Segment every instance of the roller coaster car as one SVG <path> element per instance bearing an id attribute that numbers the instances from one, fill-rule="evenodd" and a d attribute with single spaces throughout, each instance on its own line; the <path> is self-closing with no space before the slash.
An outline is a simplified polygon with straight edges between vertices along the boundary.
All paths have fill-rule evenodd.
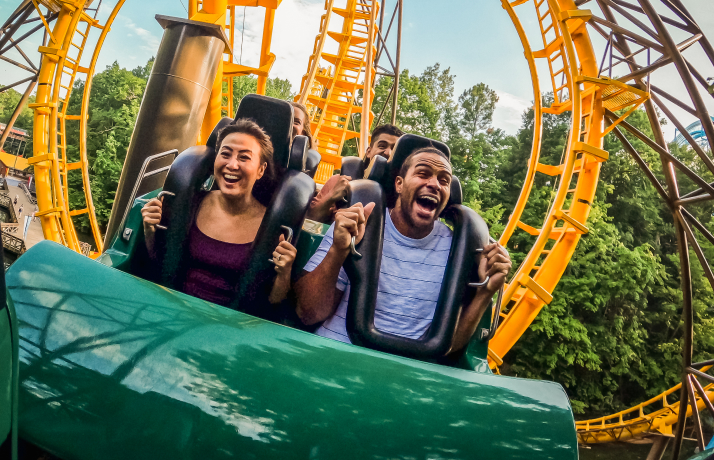
<path id="1" fill-rule="evenodd" d="M 396 458 L 577 459 L 576 431 L 568 399 L 560 384 L 492 375 L 486 360 L 487 343 L 475 337 L 459 362 L 462 368 L 437 364 L 458 318 L 460 301 L 472 271 L 473 251 L 488 235 L 477 215 L 458 203 L 458 192 L 445 215 L 454 223 L 454 244 L 432 329 L 423 340 L 407 341 L 377 331 L 373 325 L 376 278 L 379 268 L 385 201 L 398 161 L 427 140 L 410 135 L 399 141 L 393 162 L 369 178 L 352 182 L 351 202 L 374 200 L 378 207 L 370 218 L 364 240 L 355 248 L 363 258 L 352 257 L 345 265 L 353 286 L 349 307 L 348 331 L 357 345 L 341 343 L 261 318 L 271 316 L 270 308 L 255 304 L 273 266 L 267 261 L 285 225 L 298 235 L 315 185 L 303 171 L 307 167 L 305 139 L 290 140 L 291 112 L 280 102 L 259 97 L 246 97 L 236 116 L 254 118 L 271 136 L 282 173 L 257 236 L 248 280 L 237 287 L 234 308 L 224 308 L 173 290 L 181 280 L 186 234 L 213 162 L 214 145 L 190 148 L 177 157 L 165 179 L 160 254 L 157 268 L 146 270 L 140 209 L 158 190 L 135 199 L 119 232 L 99 263 L 49 241 L 35 245 L 7 271 L 7 289 L 17 308 L 19 328 L 8 327 L 12 302 L 0 311 L 0 383 L 0 441 L 11 431 L 9 421 L 18 420 L 4 403 L 17 376 L 17 359 L 9 359 L 9 337 L 19 336 L 19 433 L 22 438 L 63 459 L 220 459 L 224 458 L 339 459 Z"/>

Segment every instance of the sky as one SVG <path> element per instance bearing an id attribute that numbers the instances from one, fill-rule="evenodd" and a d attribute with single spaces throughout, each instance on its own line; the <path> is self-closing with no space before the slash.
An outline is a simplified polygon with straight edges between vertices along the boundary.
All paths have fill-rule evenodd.
<path id="1" fill-rule="evenodd" d="M 418 75 L 428 66 L 438 63 L 455 75 L 455 96 L 481 81 L 497 92 L 499 99 L 493 122 L 494 126 L 514 135 L 520 126 L 522 112 L 530 107 L 534 98 L 533 87 L 521 43 L 510 19 L 498 0 L 444 0 L 437 2 L 422 0 L 404 0 L 401 66 Z M 187 0 L 126 0 L 103 47 L 97 68 L 99 72 L 114 61 L 129 69 L 142 65 L 157 52 L 163 31 L 155 19 L 156 14 L 187 17 Z M 325 0 L 283 0 L 276 12 L 271 51 L 278 56 L 270 76 L 289 79 L 296 93 L 305 72 L 324 9 Z M 238 8 L 237 28 L 241 28 L 245 10 L 245 28 L 243 36 L 238 31 L 233 55 L 245 65 L 257 66 L 263 25 L 263 8 Z M 711 9 L 712 0 L 683 0 L 709 38 L 714 42 L 714 14 L 696 14 Z M 652 82 L 682 97 L 687 96 L 672 65 L 652 74 Z M 524 18 L 523 23 L 534 49 L 538 49 L 539 37 L 532 4 L 528 3 L 515 10 Z M 0 0 L 0 18 L 7 18 L 18 4 L 19 0 Z M 15 70 L 5 63 L 0 65 L 0 82 L 12 82 Z M 606 42 L 598 36 L 592 36 L 598 60 L 602 55 Z M 99 21 L 107 17 L 116 0 L 103 1 Z M 693 62 L 703 62 L 706 58 L 693 47 L 687 56 Z M 678 108 L 675 113 L 686 125 L 695 119 Z M 665 128 L 665 134 L 670 139 L 674 137 L 674 128 L 670 122 Z M 386 11 L 391 12 L 396 0 L 386 0 Z M 39 43 L 31 43 L 23 48 L 27 51 L 36 50 Z M 714 113 L 712 98 L 706 97 L 710 112 Z M 546 74 L 543 66 L 538 68 L 542 80 Z M 714 71 L 705 67 L 708 76 L 714 76 Z M 394 32 L 390 40 L 393 48 L 395 36 Z M 336 0 L 336 5 L 341 5 L 345 0 Z M 339 23 L 333 23 L 331 29 L 339 27 Z M 550 85 L 542 81 L 542 89 Z"/>

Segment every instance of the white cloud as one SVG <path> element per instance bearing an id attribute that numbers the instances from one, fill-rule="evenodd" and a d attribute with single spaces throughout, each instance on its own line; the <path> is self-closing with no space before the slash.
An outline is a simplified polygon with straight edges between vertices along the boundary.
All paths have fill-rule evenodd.
<path id="1" fill-rule="evenodd" d="M 286 78 L 291 82 L 294 92 L 299 92 L 301 79 L 306 70 L 309 57 L 312 52 L 315 38 L 319 30 L 321 16 L 324 12 L 324 2 L 308 0 L 284 0 L 276 11 L 271 46 L 271 52 L 276 55 L 276 61 L 270 73 L 270 77 Z M 241 60 L 241 38 L 243 41 L 242 64 L 257 67 L 259 63 L 260 47 L 261 48 L 264 17 L 264 8 L 236 8 L 236 32 L 234 44 L 234 54 L 236 63 Z M 241 34 L 244 10 L 245 12 L 245 33 Z"/>
<path id="2" fill-rule="evenodd" d="M 119 16 L 117 19 L 124 23 L 122 24 L 127 28 L 132 31 L 132 33 L 125 35 L 130 37 L 136 35 L 142 42 L 141 49 L 150 53 L 155 54 L 160 44 L 160 38 L 149 31 L 140 27 L 129 18 L 126 16 Z"/>
<path id="3" fill-rule="evenodd" d="M 494 114 L 493 121 L 494 127 L 502 129 L 509 134 L 515 134 L 522 124 L 522 115 L 524 111 L 532 107 L 532 102 L 514 95 L 500 90 L 495 90 L 499 98 Z"/>

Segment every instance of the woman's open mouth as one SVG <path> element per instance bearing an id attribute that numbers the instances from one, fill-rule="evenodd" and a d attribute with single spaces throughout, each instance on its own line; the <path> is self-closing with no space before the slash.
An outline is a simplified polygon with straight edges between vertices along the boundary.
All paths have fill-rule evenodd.
<path id="1" fill-rule="evenodd" d="M 234 184 L 238 182 L 239 182 L 240 179 L 239 176 L 231 174 L 223 174 L 223 178 L 227 184 Z"/>

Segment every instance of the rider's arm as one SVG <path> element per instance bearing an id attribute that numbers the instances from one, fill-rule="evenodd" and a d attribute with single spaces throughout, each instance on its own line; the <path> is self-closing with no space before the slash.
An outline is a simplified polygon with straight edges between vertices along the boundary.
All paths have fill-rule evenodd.
<path id="1" fill-rule="evenodd" d="M 155 198 L 145 204 L 141 211 L 142 215 L 146 246 L 150 255 L 154 255 L 155 225 L 160 222 L 162 214 L 162 201 Z"/>
<path id="2" fill-rule="evenodd" d="M 281 235 L 279 243 L 273 254 L 273 261 L 277 275 L 269 296 L 269 303 L 274 304 L 279 303 L 286 298 L 291 286 L 291 281 L 290 277 L 292 266 L 297 253 L 296 248 Z"/>
<path id="3" fill-rule="evenodd" d="M 497 243 L 493 243 L 484 247 L 483 255 L 479 267 L 479 279 L 490 277 L 487 286 L 480 288 L 468 306 L 462 311 L 452 345 L 451 350 L 453 352 L 461 350 L 468 345 L 485 311 L 494 295 L 505 282 L 507 275 L 511 268 L 511 261 L 507 251 Z"/>
<path id="4" fill-rule="evenodd" d="M 324 185 L 316 197 L 312 201 L 306 217 L 317 222 L 330 223 L 333 219 L 333 213 L 336 202 L 344 197 L 349 186 L 350 177 L 346 176 L 334 175 Z"/>
<path id="5" fill-rule="evenodd" d="M 351 207 L 337 212 L 335 223 L 325 237 L 318 251 L 306 266 L 307 273 L 295 284 L 294 288 L 297 298 L 297 314 L 303 323 L 309 325 L 323 321 L 330 317 L 335 312 L 347 283 L 345 278 L 340 279 L 341 268 L 349 253 L 351 237 L 355 235 L 357 244 L 364 234 L 365 223 L 374 206 L 373 202 L 364 207 L 359 203 Z"/>
<path id="6" fill-rule="evenodd" d="M 313 270 L 304 274 L 294 285 L 297 298 L 297 315 L 304 324 L 311 325 L 324 321 L 334 313 L 344 292 L 336 287 L 341 267 L 350 250 L 341 250 L 331 246 L 321 263 Z"/>

